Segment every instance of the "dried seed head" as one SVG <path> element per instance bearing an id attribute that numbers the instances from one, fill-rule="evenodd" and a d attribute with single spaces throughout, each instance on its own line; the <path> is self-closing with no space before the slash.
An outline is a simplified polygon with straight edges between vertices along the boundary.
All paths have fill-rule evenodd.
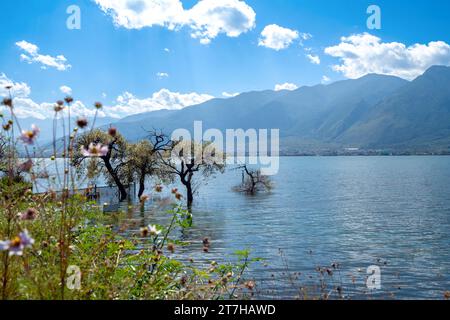
<path id="1" fill-rule="evenodd" d="M 68 104 L 72 103 L 74 101 L 73 97 L 69 96 L 68 96 L 64 98 L 65 102 Z"/>
<path id="2" fill-rule="evenodd" d="M 112 127 L 108 129 L 108 134 L 112 137 L 116 137 L 117 133 L 117 129 L 113 127 Z"/>
<path id="3" fill-rule="evenodd" d="M 8 98 L 4 98 L 2 102 L 2 105 L 6 106 L 11 108 L 13 106 L 13 102 L 12 99 Z"/>
<path id="4" fill-rule="evenodd" d="M 79 118 L 76 123 L 77 123 L 77 126 L 82 129 L 86 127 L 88 124 L 88 120 L 85 118 Z"/>

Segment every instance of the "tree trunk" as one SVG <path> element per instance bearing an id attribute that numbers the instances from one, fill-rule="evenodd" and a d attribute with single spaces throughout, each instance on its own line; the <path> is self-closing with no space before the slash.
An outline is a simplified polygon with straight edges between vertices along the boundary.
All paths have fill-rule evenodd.
<path id="1" fill-rule="evenodd" d="M 190 211 L 192 209 L 193 201 L 193 194 L 191 182 L 190 181 L 186 184 L 187 194 L 187 206 Z"/>
<path id="2" fill-rule="evenodd" d="M 122 202 L 126 200 L 128 195 L 125 187 L 122 183 L 112 167 L 109 161 L 110 160 L 104 160 L 106 168 L 113 179 L 115 183 L 119 190 L 120 195 L 119 197 L 119 201 Z"/>
<path id="3" fill-rule="evenodd" d="M 142 198 L 140 197 L 144 194 L 145 188 L 145 174 L 142 174 L 142 172 L 139 180 L 139 187 L 138 198 Z"/>

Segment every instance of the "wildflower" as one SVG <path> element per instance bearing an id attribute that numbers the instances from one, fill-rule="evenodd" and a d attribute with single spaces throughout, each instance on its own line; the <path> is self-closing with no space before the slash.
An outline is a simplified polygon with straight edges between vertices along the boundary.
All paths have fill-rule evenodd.
<path id="1" fill-rule="evenodd" d="M 112 137 L 116 137 L 117 133 L 117 129 L 113 127 L 111 127 L 110 129 L 109 127 L 108 134 Z"/>
<path id="2" fill-rule="evenodd" d="M 4 98 L 2 102 L 2 105 L 6 106 L 11 108 L 13 105 L 12 99 L 10 98 Z"/>
<path id="3" fill-rule="evenodd" d="M 54 106 L 54 111 L 57 113 L 62 111 L 64 108 L 61 104 L 60 106 L 58 103 Z"/>
<path id="4" fill-rule="evenodd" d="M 167 247 L 168 251 L 171 251 L 169 252 L 174 253 L 175 249 L 175 245 L 173 243 L 169 243 Z"/>
<path id="5" fill-rule="evenodd" d="M 164 188 L 160 185 L 156 185 L 155 187 L 155 191 L 158 193 L 161 193 L 163 189 Z"/>
<path id="6" fill-rule="evenodd" d="M 34 144 L 35 140 L 39 134 L 40 133 L 40 129 L 37 126 L 33 125 L 32 126 L 31 130 L 23 130 L 21 135 L 20 138 L 21 139 L 23 143 L 30 145 Z"/>
<path id="7" fill-rule="evenodd" d="M 149 228 L 147 227 L 143 227 L 145 228 L 141 228 L 140 231 L 142 237 L 148 237 L 148 236 L 150 232 Z"/>
<path id="8" fill-rule="evenodd" d="M 86 157 L 105 157 L 108 153 L 109 150 L 108 147 L 103 145 L 99 143 L 98 144 L 92 143 L 91 142 L 87 150 L 83 146 L 81 149 L 82 154 Z"/>
<path id="9" fill-rule="evenodd" d="M 15 256 L 13 255 L 19 256 L 23 255 L 23 250 L 26 248 L 31 248 L 35 241 L 29 234 L 27 230 L 25 230 L 18 235 L 20 236 L 15 237 L 11 240 L 4 241 L 0 241 L 0 251 L 9 251 L 9 256 Z"/>
<path id="10" fill-rule="evenodd" d="M 245 286 L 248 290 L 252 291 L 255 287 L 255 282 L 251 281 L 247 281 L 245 284 Z"/>
<path id="11" fill-rule="evenodd" d="M 33 220 L 37 217 L 38 211 L 34 208 L 28 208 L 26 211 L 21 214 L 20 218 L 23 220 Z"/>
<path id="12" fill-rule="evenodd" d="M 68 104 L 72 103 L 74 100 L 71 96 L 68 96 L 64 98 L 65 102 Z"/>
<path id="13" fill-rule="evenodd" d="M 183 197 L 180 193 L 176 193 L 175 197 L 177 200 L 181 200 Z"/>
<path id="14" fill-rule="evenodd" d="M 96 109 L 101 109 L 103 107 L 102 103 L 98 102 L 97 101 L 94 105 Z"/>
<path id="15" fill-rule="evenodd" d="M 171 193 L 173 194 L 177 194 L 178 193 L 178 189 L 177 188 L 173 188 L 175 189 L 172 189 Z"/>
<path id="16" fill-rule="evenodd" d="M 148 227 L 150 235 L 153 236 L 158 236 L 161 232 L 161 230 L 158 230 L 156 226 L 157 225 L 149 225 Z"/>
<path id="17" fill-rule="evenodd" d="M 9 251 L 9 256 L 15 256 L 13 255 L 20 256 L 23 254 L 23 250 L 24 248 L 22 244 L 21 245 L 21 241 L 20 237 L 16 237 L 12 239 L 13 240 L 3 242 L 0 244 L 0 248 L 5 251 Z"/>
<path id="18" fill-rule="evenodd" d="M 140 197 L 140 201 L 142 204 L 148 201 L 149 200 L 149 196 L 147 195 L 143 195 Z"/>
<path id="19" fill-rule="evenodd" d="M 10 124 L 6 124 L 2 126 L 5 131 L 9 131 L 11 129 L 11 125 Z"/>
<path id="20" fill-rule="evenodd" d="M 86 127 L 88 125 L 88 121 L 87 119 L 83 117 L 84 118 L 79 118 L 76 123 L 77 123 L 77 126 L 82 129 Z"/>
<path id="21" fill-rule="evenodd" d="M 25 162 L 19 165 L 19 171 L 24 172 L 30 172 L 33 165 L 33 161 L 30 159 Z"/>
<path id="22" fill-rule="evenodd" d="M 63 110 L 64 106 L 64 101 L 60 100 L 59 99 L 56 103 L 55 107 L 54 108 L 55 112 L 59 112 Z"/>

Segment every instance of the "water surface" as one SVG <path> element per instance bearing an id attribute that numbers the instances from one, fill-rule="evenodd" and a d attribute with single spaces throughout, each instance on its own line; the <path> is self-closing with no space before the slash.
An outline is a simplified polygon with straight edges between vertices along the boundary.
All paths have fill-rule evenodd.
<path id="1" fill-rule="evenodd" d="M 194 212 L 194 227 L 180 236 L 183 240 L 191 241 L 193 245 L 178 250 L 177 256 L 187 261 L 191 257 L 200 262 L 214 260 L 221 261 L 238 249 L 250 248 L 253 256 L 266 258 L 266 265 L 256 263 L 248 275 L 258 282 L 258 298 L 295 298 L 299 293 L 300 287 L 318 283 L 320 276 L 314 269 L 318 266 L 329 266 L 336 261 L 340 266 L 339 271 L 335 271 L 332 278 L 324 277 L 331 288 L 342 285 L 345 295 L 355 298 L 443 298 L 444 292 L 450 288 L 450 157 L 287 157 L 281 159 L 280 173 L 273 178 L 275 187 L 271 193 L 251 197 L 230 191 L 241 181 L 241 172 L 230 170 L 201 186 L 198 191 Z M 382 268 L 382 290 L 370 293 L 365 286 L 366 268 L 376 264 Z M 140 225 L 164 221 L 165 215 L 155 213 L 149 209 L 144 215 L 136 211 L 130 219 Z M 201 241 L 205 237 L 209 237 L 213 244 L 209 254 L 203 254 Z M 284 258 L 279 254 L 282 248 Z"/>

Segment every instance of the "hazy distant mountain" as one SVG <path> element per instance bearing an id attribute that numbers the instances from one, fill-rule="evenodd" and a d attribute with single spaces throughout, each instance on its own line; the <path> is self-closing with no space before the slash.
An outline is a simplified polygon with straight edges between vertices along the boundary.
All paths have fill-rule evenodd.
<path id="1" fill-rule="evenodd" d="M 146 113 L 122 119 L 115 124 L 122 133 L 130 140 L 137 140 L 146 137 L 145 130 L 160 129 L 168 133 L 178 128 L 192 129 L 194 121 L 203 121 L 204 129 L 213 128 L 222 129 L 279 128 L 282 141 L 282 150 L 299 151 L 330 150 L 344 147 L 426 149 L 430 146 L 448 149 L 450 138 L 450 67 L 432 67 L 422 76 L 411 82 L 390 76 L 376 75 L 368 75 L 356 80 L 347 80 L 325 85 L 302 87 L 294 91 L 268 91 L 244 93 L 236 97 L 227 99 L 214 99 L 199 105 L 190 107 L 177 111 L 161 111 Z"/>
<path id="2" fill-rule="evenodd" d="M 361 117 L 354 125 L 339 136 L 337 140 L 343 142 L 356 144 L 368 147 L 380 147 L 384 146 L 399 147 L 414 147 L 421 149 L 433 146 L 450 146 L 450 67 L 432 67 L 424 74 L 386 98 Z"/>

